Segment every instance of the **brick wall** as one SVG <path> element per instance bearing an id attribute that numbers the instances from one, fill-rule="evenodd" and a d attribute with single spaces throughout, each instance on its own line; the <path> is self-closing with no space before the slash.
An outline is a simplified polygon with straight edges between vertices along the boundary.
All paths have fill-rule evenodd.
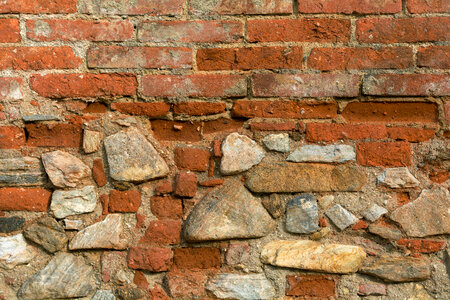
<path id="1" fill-rule="evenodd" d="M 207 0 L 0 0 L 0 299 L 45 299 L 49 298 L 118 299 L 268 299 L 321 298 L 351 299 L 372 295 L 396 299 L 447 299 L 450 294 L 449 268 L 450 200 L 449 188 L 450 156 L 450 3 L 442 0 Z"/>

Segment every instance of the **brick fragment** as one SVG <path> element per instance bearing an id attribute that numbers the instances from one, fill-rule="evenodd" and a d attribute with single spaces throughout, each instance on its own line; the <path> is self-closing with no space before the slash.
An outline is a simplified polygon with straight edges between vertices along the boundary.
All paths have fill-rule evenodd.
<path id="1" fill-rule="evenodd" d="M 200 186 L 207 187 L 214 187 L 220 185 L 222 185 L 224 183 L 224 179 L 217 178 L 215 179 L 211 179 L 200 182 L 199 183 Z"/>
<path id="2" fill-rule="evenodd" d="M 103 162 L 101 158 L 97 159 L 95 159 L 93 163 L 92 174 L 95 181 L 99 187 L 102 187 L 106 185 L 108 181 L 105 173 L 105 170 Z"/>
<path id="3" fill-rule="evenodd" d="M 174 105 L 174 113 L 177 115 L 183 114 L 188 115 L 197 116 L 210 115 L 217 114 L 225 112 L 225 107 L 226 109 L 225 103 L 205 102 L 181 102 Z"/>
<path id="4" fill-rule="evenodd" d="M 202 270 L 200 271 L 183 271 L 169 272 L 166 277 L 168 289 L 172 298 L 204 299 L 208 298 L 205 288 L 208 278 L 208 274 Z"/>
<path id="5" fill-rule="evenodd" d="M 365 142 L 357 144 L 357 164 L 365 166 L 375 166 L 394 167 L 398 167 L 409 166 L 411 162 L 410 144 L 406 142 Z"/>
<path id="6" fill-rule="evenodd" d="M 183 6 L 184 0 L 168 0 L 164 1 L 158 0 L 120 1 L 120 5 L 108 5 L 111 0 L 79 0 L 79 12 L 85 14 L 108 15 L 158 15 L 156 16 L 165 15 L 181 15 L 183 12 Z"/>
<path id="7" fill-rule="evenodd" d="M 420 239 L 401 239 L 397 241 L 398 245 L 406 248 L 412 252 L 417 253 L 432 253 L 437 252 L 446 248 L 447 244 L 445 240 L 440 240 Z"/>
<path id="8" fill-rule="evenodd" d="M 183 215 L 183 208 L 181 199 L 170 197 L 164 197 L 153 196 L 151 199 L 151 211 L 157 218 L 162 219 L 181 219 Z"/>
<path id="9" fill-rule="evenodd" d="M 175 121 L 157 120 L 153 120 L 151 123 L 153 133 L 157 139 L 163 140 L 174 141 L 186 141 L 195 142 L 201 140 L 201 123 L 197 122 L 181 122 Z"/>
<path id="10" fill-rule="evenodd" d="M 87 104 L 86 108 L 83 109 L 83 113 L 94 114 L 101 114 L 106 113 L 108 109 L 107 108 L 105 104 L 103 103 L 93 102 L 95 103 L 91 103 Z"/>
<path id="11" fill-rule="evenodd" d="M 32 14 L 36 14 L 73 13 L 77 11 L 77 0 L 54 0 L 50 1 L 46 0 L 5 0 L 0 3 L 0 13 L 13 13 Z"/>
<path id="12" fill-rule="evenodd" d="M 101 194 L 99 198 L 102 205 L 102 215 L 107 215 L 109 212 L 108 205 L 109 207 L 109 195 L 107 194 Z"/>
<path id="13" fill-rule="evenodd" d="M 344 0 L 337 2 L 334 0 L 301 0 L 298 5 L 298 11 L 301 13 L 332 13 L 355 14 L 370 14 L 393 13 L 397 13 L 401 12 L 402 6 L 402 1 L 400 0 L 351 0 Z"/>
<path id="14" fill-rule="evenodd" d="M 11 101 L 23 99 L 22 86 L 23 81 L 21 78 L 17 77 L 0 77 L 0 101 L 5 100 L 9 100 Z"/>
<path id="15" fill-rule="evenodd" d="M 172 254 L 172 250 L 167 248 L 151 247 L 132 247 L 129 252 L 128 259 L 128 266 L 133 269 L 145 270 L 152 272 L 161 272 L 169 270 L 171 264 Z"/>
<path id="16" fill-rule="evenodd" d="M 285 14 L 292 13 L 292 1 L 288 0 L 242 0 L 238 1 L 218 0 L 205 2 L 204 0 L 192 0 L 190 7 L 190 12 L 195 15 L 211 15 L 215 14 L 224 15 L 236 15 L 267 14 Z"/>
<path id="17" fill-rule="evenodd" d="M 48 124 L 30 123 L 25 125 L 26 131 L 28 135 L 27 141 L 27 145 L 33 147 L 58 147 L 79 148 L 82 144 L 82 140 L 83 136 L 82 132 L 82 128 L 80 125 L 66 124 Z"/>
<path id="18" fill-rule="evenodd" d="M 139 289 L 147 290 L 149 286 L 149 284 L 146 278 L 144 273 L 141 271 L 136 271 L 134 277 L 133 281 Z"/>
<path id="19" fill-rule="evenodd" d="M 335 278 L 331 276 L 315 275 L 289 275 L 285 277 L 287 281 L 286 292 L 286 296 L 318 297 L 323 298 L 327 298 L 336 296 L 336 282 Z"/>
<path id="20" fill-rule="evenodd" d="M 17 149 L 25 145 L 25 139 L 26 139 L 24 130 L 21 128 L 13 126 L 0 126 L 0 149 Z"/>
<path id="21" fill-rule="evenodd" d="M 167 244 L 172 245 L 181 243 L 181 220 L 157 220 L 151 222 L 145 234 L 138 243 L 141 244 Z"/>
<path id="22" fill-rule="evenodd" d="M 6 47 L 0 48 L 0 69 L 5 70 L 31 70 L 54 69 L 67 69 L 76 68 L 81 64 L 82 60 L 80 57 L 76 57 L 71 47 L 65 46 L 60 47 Z"/>
<path id="23" fill-rule="evenodd" d="M 417 65 L 421 67 L 426 67 L 436 69 L 450 69 L 450 46 L 428 46 L 426 47 L 419 47 L 417 54 Z"/>
<path id="24" fill-rule="evenodd" d="M 171 106 L 167 103 L 147 103 L 125 102 L 111 104 L 111 109 L 116 110 L 123 113 L 133 115 L 140 115 L 150 117 L 161 117 L 165 116 L 169 113 Z"/>
<path id="25" fill-rule="evenodd" d="M 202 269 L 220 268 L 221 264 L 221 260 L 220 251 L 218 248 L 208 247 L 200 247 L 198 248 L 180 248 L 174 249 L 173 262 L 173 267 L 179 269 L 185 269 L 189 270 Z"/>
<path id="26" fill-rule="evenodd" d="M 208 150 L 204 149 L 189 147 L 177 147 L 174 152 L 175 154 L 174 160 L 175 159 L 176 166 L 180 169 L 195 171 L 206 171 L 207 169 L 210 154 Z"/>
<path id="27" fill-rule="evenodd" d="M 326 141 L 327 142 L 335 142 L 342 139 L 360 140 L 361 139 L 382 139 L 386 138 L 387 134 L 386 129 L 384 125 L 370 124 L 352 124 L 308 123 L 306 127 L 306 133 L 305 137 L 307 141 L 312 142 Z"/>
<path id="28" fill-rule="evenodd" d="M 203 134 L 212 134 L 220 132 L 231 132 L 238 131 L 244 125 L 244 121 L 240 120 L 228 119 L 216 119 L 218 120 L 207 121 L 203 123 Z"/>
<path id="29" fill-rule="evenodd" d="M 0 188 L 0 211 L 32 211 L 43 212 L 47 211 L 50 202 L 51 192 L 45 189 L 39 188 L 8 188 Z"/>
<path id="30" fill-rule="evenodd" d="M 173 186 L 171 181 L 166 180 L 161 182 L 155 187 L 155 191 L 156 195 L 169 194 L 173 192 Z"/>
<path id="31" fill-rule="evenodd" d="M 391 127 L 387 128 L 387 132 L 390 139 L 397 140 L 402 140 L 410 142 L 423 142 L 432 139 L 435 135 L 435 131 L 430 129 L 411 128 L 407 127 Z"/>
<path id="32" fill-rule="evenodd" d="M 450 3 L 446 0 L 407 0 L 406 5 L 409 12 L 414 14 L 431 13 L 448 13 L 450 10 Z"/>
<path id="33" fill-rule="evenodd" d="M 125 191 L 111 190 L 109 196 L 109 212 L 137 212 L 141 204 L 141 195 L 139 191 L 133 190 L 129 191 Z"/>
<path id="34" fill-rule="evenodd" d="M 175 194 L 181 197 L 184 197 L 191 198 L 195 196 L 197 191 L 197 178 L 196 174 L 188 172 L 181 172 L 177 177 L 176 185 L 175 190 Z"/>
<path id="35" fill-rule="evenodd" d="M 13 43 L 20 42 L 21 40 L 20 30 L 19 25 L 19 20 L 17 19 L 0 19 L 0 43 Z M 0 13 L 2 8 L 1 9 L 2 4 L 0 2 Z"/>

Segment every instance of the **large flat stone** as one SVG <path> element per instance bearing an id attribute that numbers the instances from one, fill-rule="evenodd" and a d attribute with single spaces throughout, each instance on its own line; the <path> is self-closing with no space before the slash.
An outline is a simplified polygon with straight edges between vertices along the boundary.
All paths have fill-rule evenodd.
<path id="1" fill-rule="evenodd" d="M 357 271 L 359 267 L 366 258 L 366 254 L 362 247 L 337 244 L 325 244 L 308 240 L 292 241 L 279 240 L 270 242 L 263 247 L 261 254 L 261 259 L 263 263 L 281 267 L 294 268 L 305 270 L 318 271 L 330 273 L 352 273 Z"/>
<path id="2" fill-rule="evenodd" d="M 304 194 L 294 198 L 287 204 L 286 209 L 286 230 L 293 233 L 299 233 L 303 234 L 315 232 L 319 229 L 318 221 L 319 221 L 317 202 L 314 196 L 310 194 Z"/>
<path id="3" fill-rule="evenodd" d="M 93 292 L 95 288 L 93 268 L 85 263 L 85 260 L 81 257 L 75 256 L 72 254 L 60 252 L 42 269 L 34 275 L 25 281 L 18 291 L 18 299 L 29 300 L 72 298 L 84 297 Z"/>
<path id="4" fill-rule="evenodd" d="M 22 157 L 20 158 L 14 158 L 0 159 L 0 186 L 35 186 L 44 184 L 47 180 L 43 167 L 41 164 L 39 159 L 30 157 Z"/>
<path id="5" fill-rule="evenodd" d="M 128 181 L 137 182 L 149 180 L 166 176 L 170 172 L 166 163 L 153 146 L 138 130 L 131 128 L 131 129 L 117 133 L 108 137 L 104 140 L 104 144 L 109 165 L 110 175 L 114 180 L 121 181 Z"/>
<path id="6" fill-rule="evenodd" d="M 67 243 L 68 239 L 64 231 L 64 228 L 54 219 L 50 217 L 43 217 L 25 229 L 23 233 L 25 237 L 33 242 L 42 246 L 46 250 L 51 253 L 56 252 L 64 248 Z"/>
<path id="7" fill-rule="evenodd" d="M 275 290 L 270 281 L 266 278 L 264 274 L 252 274 L 248 275 L 230 274 L 219 274 L 212 278 L 208 283 L 206 289 L 212 292 L 217 298 L 222 299 L 273 299 L 276 294 Z"/>
<path id="8" fill-rule="evenodd" d="M 13 269 L 16 265 L 26 264 L 32 260 L 35 256 L 35 252 L 33 247 L 27 244 L 22 234 L 18 234 L 13 236 L 0 237 L 0 267 L 6 269 Z"/>
<path id="9" fill-rule="evenodd" d="M 56 218 L 60 219 L 69 216 L 73 215 L 77 215 L 94 211 L 97 203 L 97 195 L 93 186 L 87 186 L 81 189 L 72 190 L 68 191 L 58 190 L 53 193 L 50 208 Z"/>
<path id="10" fill-rule="evenodd" d="M 246 185 L 251 191 L 259 193 L 276 193 L 315 192 L 340 191 L 359 191 L 366 181 L 366 175 L 362 170 L 355 166 L 339 165 L 338 166 L 323 164 L 306 164 L 281 162 L 275 163 L 263 163 L 251 169 L 246 176 Z"/>
<path id="11" fill-rule="evenodd" d="M 85 179 L 91 175 L 90 168 L 79 159 L 71 154 L 59 150 L 42 154 L 42 160 L 45 170 L 51 181 L 55 186 L 60 187 L 75 187 L 81 184 Z"/>
<path id="12" fill-rule="evenodd" d="M 429 279 L 431 274 L 430 263 L 425 260 L 420 258 L 400 257 L 382 257 L 374 260 L 368 261 L 360 268 L 359 272 L 365 274 L 377 277 L 388 282 L 400 282 L 419 281 Z"/>
<path id="13" fill-rule="evenodd" d="M 194 208 L 185 222 L 184 234 L 185 238 L 188 242 L 192 242 L 212 240 L 221 240 L 237 238 L 253 238 L 265 236 L 274 228 L 274 222 L 259 200 L 254 197 L 239 181 L 227 181 L 224 185 L 215 189 L 206 195 Z"/>
<path id="14" fill-rule="evenodd" d="M 324 146 L 316 145 L 306 145 L 298 148 L 288 156 L 287 160 L 294 162 L 319 162 L 336 163 L 340 163 L 348 161 L 352 161 L 356 160 L 356 154 L 352 146 L 348 145 L 328 145 Z"/>

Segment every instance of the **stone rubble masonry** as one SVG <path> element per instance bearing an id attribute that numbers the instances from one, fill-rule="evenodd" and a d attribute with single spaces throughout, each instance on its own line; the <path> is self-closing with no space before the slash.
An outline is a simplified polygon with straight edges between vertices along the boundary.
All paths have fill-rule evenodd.
<path id="1" fill-rule="evenodd" d="M 0 299 L 148 299 L 352 299 L 381 296 L 387 299 L 449 299 L 450 185 L 450 1 L 439 0 L 0 0 Z"/>

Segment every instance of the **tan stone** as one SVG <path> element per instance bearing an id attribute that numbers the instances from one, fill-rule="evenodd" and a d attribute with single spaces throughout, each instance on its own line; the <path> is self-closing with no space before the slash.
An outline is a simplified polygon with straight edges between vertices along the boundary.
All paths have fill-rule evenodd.
<path id="1" fill-rule="evenodd" d="M 103 137 L 103 133 L 95 131 L 89 130 L 84 130 L 83 141 L 83 149 L 85 153 L 93 153 L 99 150 L 100 148 Z"/>
<path id="2" fill-rule="evenodd" d="M 58 187 L 75 187 L 81 183 L 86 178 L 91 174 L 90 168 L 79 159 L 71 154 L 59 150 L 57 151 L 45 153 L 42 155 L 42 159 L 45 170 L 50 179 L 53 184 Z"/>

